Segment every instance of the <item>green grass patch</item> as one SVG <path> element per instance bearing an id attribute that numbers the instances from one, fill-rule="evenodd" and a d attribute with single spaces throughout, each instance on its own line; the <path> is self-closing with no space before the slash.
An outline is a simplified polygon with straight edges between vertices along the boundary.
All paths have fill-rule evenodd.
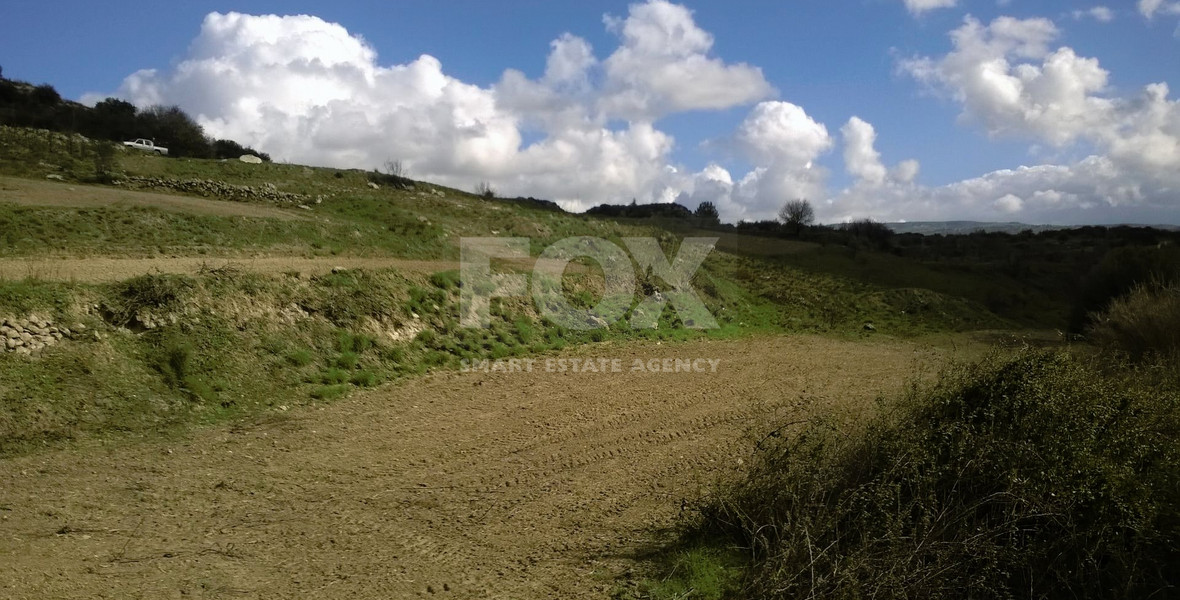
<path id="1" fill-rule="evenodd" d="M 735 597 L 740 591 L 745 564 L 742 555 L 734 551 L 697 544 L 688 548 L 669 551 L 658 560 L 659 570 L 654 576 L 630 582 L 618 588 L 612 596 L 619 600 L 678 600 L 690 598 L 702 600 L 722 600 Z"/>

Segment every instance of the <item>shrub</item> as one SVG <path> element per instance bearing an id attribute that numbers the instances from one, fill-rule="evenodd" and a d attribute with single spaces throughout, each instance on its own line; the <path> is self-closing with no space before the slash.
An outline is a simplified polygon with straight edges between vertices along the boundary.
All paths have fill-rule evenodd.
<path id="1" fill-rule="evenodd" d="M 1053 597 L 1146 597 L 1167 593 L 1179 583 L 1180 546 L 1180 447 L 1172 441 L 1180 430 L 1180 395 L 1174 382 L 1161 389 L 1136 383 L 1139 374 L 1103 375 L 1090 364 L 1063 354 L 1028 352 L 1006 360 L 994 359 L 950 372 L 932 390 L 912 393 L 893 414 L 876 418 L 860 435 L 848 436 L 821 422 L 810 423 L 795 437 L 772 438 L 746 479 L 719 495 L 704 511 L 706 528 L 734 536 L 755 558 L 748 587 L 752 598 L 828 597 Z"/>
<path id="2" fill-rule="evenodd" d="M 1092 315 L 1106 311 L 1112 301 L 1129 293 L 1139 287 L 1148 286 L 1157 290 L 1180 282 L 1180 247 L 1172 245 L 1146 247 L 1134 246 L 1117 248 L 1108 252 L 1098 264 L 1084 278 L 1070 318 L 1070 329 L 1076 332 L 1083 330 Z"/>
<path id="3" fill-rule="evenodd" d="M 135 321 L 139 312 L 145 309 L 170 310 L 178 308 L 195 286 L 195 282 L 188 277 L 168 274 L 156 274 L 139 276 L 116 284 L 104 305 L 104 315 L 111 324 L 126 326 Z"/>
<path id="4" fill-rule="evenodd" d="M 345 352 L 340 354 L 335 361 L 335 366 L 341 369 L 348 370 L 353 370 L 359 365 L 359 356 L 354 352 Z"/>
<path id="5" fill-rule="evenodd" d="M 1092 338 L 1106 348 L 1125 353 L 1138 360 L 1154 355 L 1176 358 L 1180 355 L 1180 285 L 1156 290 L 1142 285 L 1127 295 L 1112 302 L 1106 311 L 1094 317 L 1094 324 L 1091 329 Z"/>
<path id="6" fill-rule="evenodd" d="M 292 365 L 298 367 L 306 366 L 314 361 L 315 355 L 310 350 L 304 349 L 301 349 L 290 352 L 286 357 L 287 361 Z"/>
<path id="7" fill-rule="evenodd" d="M 351 384 L 361 387 L 375 387 L 379 381 L 377 375 L 370 371 L 359 371 L 354 373 L 350 380 Z"/>
<path id="8" fill-rule="evenodd" d="M 487 200 L 495 199 L 496 195 L 496 191 L 488 181 L 482 181 L 475 187 L 475 194 Z"/>

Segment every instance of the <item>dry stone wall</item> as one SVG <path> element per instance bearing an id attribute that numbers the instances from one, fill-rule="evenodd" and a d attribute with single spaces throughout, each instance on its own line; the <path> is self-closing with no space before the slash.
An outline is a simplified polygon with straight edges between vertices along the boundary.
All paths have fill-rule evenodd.
<path id="1" fill-rule="evenodd" d="M 266 183 L 255 186 L 241 186 L 210 179 L 168 179 L 164 178 L 131 176 L 115 182 L 116 185 L 132 189 L 151 190 L 163 190 L 212 197 L 227 200 L 253 202 L 268 202 L 282 204 L 301 204 L 312 200 L 309 196 L 281 191 L 272 183 Z"/>
<path id="2" fill-rule="evenodd" d="M 59 326 L 50 320 L 34 315 L 24 318 L 5 318 L 0 321 L 0 352 L 24 355 L 36 355 L 41 353 L 44 349 L 57 344 L 63 340 L 84 333 L 86 326 L 78 322 L 71 327 Z"/>

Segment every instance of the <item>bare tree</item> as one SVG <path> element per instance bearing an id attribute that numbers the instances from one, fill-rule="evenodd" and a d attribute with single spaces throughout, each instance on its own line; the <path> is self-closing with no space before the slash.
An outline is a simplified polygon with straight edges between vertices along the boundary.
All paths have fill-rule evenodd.
<path id="1" fill-rule="evenodd" d="M 475 193 L 485 199 L 492 199 L 496 197 L 496 192 L 489 182 L 485 181 L 481 181 L 475 188 Z"/>
<path id="2" fill-rule="evenodd" d="M 799 235 L 804 227 L 808 226 L 814 223 L 815 217 L 814 210 L 810 202 L 805 199 L 798 199 L 789 201 L 783 206 L 778 215 L 781 222 L 792 229 L 795 236 Z"/>
<path id="3" fill-rule="evenodd" d="M 401 160 L 391 160 L 386 161 L 384 165 L 385 166 L 386 174 L 394 176 L 394 177 L 403 178 L 407 177 L 407 170 Z"/>

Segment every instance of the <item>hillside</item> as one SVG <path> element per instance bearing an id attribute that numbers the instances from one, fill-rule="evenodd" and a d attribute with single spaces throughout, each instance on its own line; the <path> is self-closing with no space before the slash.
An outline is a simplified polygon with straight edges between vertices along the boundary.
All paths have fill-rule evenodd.
<path id="1" fill-rule="evenodd" d="M 353 593 L 363 597 L 400 596 L 640 597 L 666 579 L 647 560 L 721 477 L 738 477 L 783 421 L 851 431 L 890 395 L 928 381 L 947 360 L 973 360 L 998 347 L 1063 346 L 1076 288 L 1091 291 L 1086 307 L 1103 307 L 1172 256 L 1164 232 L 1135 229 L 872 239 L 852 230 L 812 228 L 786 238 L 782 227 L 709 224 L 675 209 L 570 214 L 543 200 L 492 198 L 383 172 L 147 155 L 74 135 L 0 126 L 0 478 L 0 517 L 12 535 L 0 544 L 0 582 L 29 596 L 84 597 L 136 588 L 158 595 Z M 719 327 L 700 331 L 669 302 L 649 329 L 629 326 L 647 296 L 667 298 L 678 290 L 651 270 L 634 269 L 639 297 L 628 299 L 624 319 L 591 330 L 560 325 L 527 296 L 494 299 L 487 328 L 461 325 L 461 294 L 482 284 L 459 277 L 460 240 L 473 237 L 528 237 L 529 258 L 494 261 L 496 271 L 524 274 L 533 288 L 558 291 L 573 308 L 589 309 L 603 300 L 608 284 L 602 264 L 575 259 L 558 282 L 533 273 L 535 258 L 552 243 L 584 235 L 624 247 L 624 238 L 652 238 L 670 260 L 690 237 L 716 237 L 718 243 L 689 282 Z M 1116 279 L 1127 265 L 1142 267 L 1135 279 Z"/>

